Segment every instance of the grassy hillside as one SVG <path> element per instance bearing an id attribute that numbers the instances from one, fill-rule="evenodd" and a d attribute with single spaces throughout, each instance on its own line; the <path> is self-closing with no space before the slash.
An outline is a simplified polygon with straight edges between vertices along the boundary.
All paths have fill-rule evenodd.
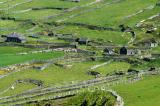
<path id="1" fill-rule="evenodd" d="M 158 100 L 160 98 L 159 91 L 159 87 L 160 89 L 159 83 L 160 79 L 159 76 L 153 76 L 155 77 L 144 78 L 144 80 L 138 82 L 133 84 L 122 85 L 114 87 L 115 91 L 116 89 L 124 99 L 125 101 L 125 105 L 128 106 L 149 106 L 153 105 L 158 106 L 160 104 Z"/>
<path id="2" fill-rule="evenodd" d="M 12 96 L 31 90 L 37 90 L 47 89 L 47 87 L 59 87 L 63 85 L 75 84 L 76 83 L 88 80 L 93 80 L 102 79 L 108 75 L 114 75 L 118 72 L 126 75 L 129 69 L 138 73 L 151 69 L 159 70 L 160 62 L 159 56 L 160 54 L 160 45 L 159 47 L 160 39 L 160 0 L 81 0 L 77 2 L 70 0 L 0 0 L 0 97 Z M 159 74 L 154 76 L 150 75 L 139 81 L 132 84 L 119 84 L 110 87 L 119 93 L 122 97 L 126 106 L 159 106 L 160 102 L 158 101 L 160 97 L 159 92 L 159 83 L 160 79 Z M 87 93 L 76 95 L 72 98 L 48 102 L 54 106 L 54 102 L 61 106 L 70 106 L 80 105 L 84 98 L 90 106 L 94 103 L 100 106 L 102 102 L 101 98 L 106 96 L 108 100 L 107 105 L 112 106 L 115 101 L 114 97 L 107 93 L 97 91 L 93 93 Z M 26 42 L 20 46 L 13 46 L 14 43 L 5 43 L 6 37 L 14 32 L 20 34 L 26 39 Z M 45 60 L 56 59 L 60 59 L 55 63 L 46 62 L 29 64 L 30 68 L 27 68 L 23 63 L 35 60 Z M 36 103 L 41 103 L 40 99 L 46 98 L 50 96 L 54 96 L 60 94 L 56 92 L 42 95 L 38 97 L 33 96 L 33 100 L 40 100 Z M 120 47 L 126 46 L 130 51 L 127 53 L 134 51 L 140 54 L 122 55 L 120 53 Z M 3 99 L 0 98 L 0 106 L 3 105 L 3 102 L 9 100 L 14 100 L 6 105 L 17 104 L 28 100 L 24 99 L 17 102 L 13 102 L 17 98 Z M 152 45 L 145 45 L 145 40 L 153 40 L 148 43 L 156 43 L 157 47 L 148 47 Z M 104 48 L 107 48 L 113 52 L 115 52 L 112 55 L 104 54 Z M 86 44 L 82 44 L 79 42 L 81 38 L 87 38 L 90 40 Z M 48 67 L 42 70 L 35 69 L 45 65 L 49 63 Z M 34 82 L 38 81 L 43 82 L 43 86 L 37 86 Z M 51 50 L 50 52 L 42 52 L 34 53 L 31 51 L 36 51 Z M 33 48 L 26 48 L 25 45 L 33 45 Z M 86 52 L 79 53 L 78 49 L 82 49 Z M 30 78 L 33 82 L 24 82 Z M 138 43 L 144 41 L 141 47 Z M 104 86 L 108 83 L 104 83 L 98 86 Z M 16 82 L 22 79 L 22 83 L 18 83 Z M 71 41 L 63 39 L 68 37 Z M 22 64 L 22 66 L 16 66 L 16 64 Z M 35 104 L 28 104 L 28 106 L 31 106 Z M 19 71 L 20 68 L 26 68 Z M 38 47 L 40 44 L 43 48 Z M 62 101 L 62 104 L 57 103 Z M 124 30 L 121 26 L 124 26 Z M 117 77 L 120 78 L 121 75 Z"/>

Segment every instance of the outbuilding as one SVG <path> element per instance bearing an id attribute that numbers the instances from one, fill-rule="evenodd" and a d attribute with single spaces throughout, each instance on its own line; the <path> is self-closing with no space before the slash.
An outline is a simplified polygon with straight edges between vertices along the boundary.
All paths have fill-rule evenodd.
<path id="1" fill-rule="evenodd" d="M 114 54 L 115 53 L 113 49 L 111 48 L 106 48 L 103 50 L 103 54 L 110 55 Z"/>
<path id="2" fill-rule="evenodd" d="M 8 35 L 6 38 L 5 42 L 12 42 L 21 43 L 25 43 L 26 41 L 26 39 L 20 34 L 14 32 L 14 33 Z"/>
<path id="3" fill-rule="evenodd" d="M 131 55 L 129 56 L 134 55 L 136 54 L 136 50 L 135 49 L 125 48 L 127 47 L 123 47 L 121 48 L 120 49 L 120 54 L 123 55 Z"/>
<path id="4" fill-rule="evenodd" d="M 80 0 L 72 0 L 72 2 L 80 2 Z"/>
<path id="5" fill-rule="evenodd" d="M 82 44 L 87 45 L 90 41 L 90 39 L 88 38 L 80 38 L 76 40 L 78 41 L 78 43 L 82 45 Z"/>

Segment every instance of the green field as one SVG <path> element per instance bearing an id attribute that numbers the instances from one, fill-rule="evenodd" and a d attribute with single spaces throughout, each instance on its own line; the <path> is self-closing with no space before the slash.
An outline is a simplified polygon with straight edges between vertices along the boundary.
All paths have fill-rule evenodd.
<path id="1" fill-rule="evenodd" d="M 153 105 L 155 106 L 159 106 L 160 103 L 159 102 L 160 95 L 157 95 L 160 93 L 159 89 L 160 89 L 159 83 L 160 79 L 159 76 L 152 76 L 154 77 L 149 77 L 145 78 L 141 81 L 137 82 L 133 84 L 120 85 L 113 88 L 116 90 L 117 90 L 120 95 L 124 98 L 125 104 L 127 106 L 149 106 Z"/>
<path id="2" fill-rule="evenodd" d="M 45 60 L 55 58 L 57 58 L 63 55 L 63 53 L 59 52 L 54 52 L 44 53 L 40 53 L 32 54 L 30 53 L 25 55 L 19 54 L 17 53 L 22 53 L 26 52 L 33 51 L 33 49 L 26 48 L 16 47 L 0 47 L 0 65 L 1 67 L 4 66 L 15 64 L 19 63 L 23 63 L 28 61 L 37 60 Z"/>
<path id="3" fill-rule="evenodd" d="M 126 72 L 130 69 L 134 69 L 139 71 L 143 70 L 147 70 L 151 68 L 159 70 L 160 66 L 160 61 L 159 57 L 160 51 L 160 0 L 80 0 L 78 3 L 71 0 L 0 0 L 0 97 L 11 96 L 36 88 L 43 89 L 32 83 L 17 83 L 12 90 L 11 86 L 18 80 L 21 79 L 23 80 L 28 79 L 38 80 L 43 82 L 43 87 L 51 87 L 71 84 L 106 76 L 114 74 L 117 72 Z M 159 106 L 160 104 L 159 100 L 160 96 L 159 85 L 160 80 L 159 75 L 152 76 L 148 75 L 141 80 L 132 84 L 120 84 L 110 88 L 117 92 L 124 100 L 125 106 Z M 59 51 L 44 52 L 38 53 L 31 53 L 32 51 L 43 50 L 47 48 L 26 48 L 18 46 L 13 46 L 14 43 L 5 43 L 6 37 L 9 34 L 14 33 L 22 34 L 25 37 L 27 42 L 24 44 L 31 45 L 47 45 L 48 49 L 54 45 L 60 45 L 58 48 Z M 107 94 L 103 94 L 95 92 L 95 93 L 89 93 L 77 95 L 74 97 L 66 100 L 70 100 L 66 106 L 68 105 L 74 106 L 75 104 L 78 106 L 83 99 L 81 98 L 87 98 L 86 100 L 90 105 L 94 102 L 99 106 L 99 102 L 102 103 L 100 95 L 103 96 L 107 95 L 108 103 L 113 104 L 114 97 Z M 51 59 L 61 59 L 55 64 L 51 64 L 43 70 L 38 70 L 34 68 L 28 68 L 20 71 L 8 69 L 8 72 L 1 68 L 8 68 L 17 64 L 21 64 L 35 60 L 40 61 L 45 61 Z M 70 50 L 76 50 L 74 49 L 61 47 L 62 42 L 64 44 L 76 45 L 78 49 L 81 49 L 97 53 L 94 55 L 89 55 L 85 53 L 70 52 Z M 136 53 L 138 50 L 142 51 L 142 54 L 130 56 L 120 55 L 120 48 L 124 46 L 132 50 L 136 49 Z M 147 39 L 155 40 L 157 44 L 157 47 L 146 47 L 145 44 L 141 47 L 136 45 L 137 43 Z M 109 58 L 103 57 L 103 51 L 107 46 L 110 50 L 113 46 L 115 54 Z M 85 45 L 78 42 L 79 38 L 89 38 L 90 42 Z M 59 37 L 69 37 L 70 39 L 75 38 L 76 42 L 64 40 L 60 40 Z M 63 105 L 57 102 L 67 103 L 64 99 L 56 101 L 50 101 L 61 106 Z M 45 65 L 42 63 L 36 63 L 28 65 L 33 66 Z M 87 73 L 92 71 L 101 75 L 91 75 Z M 5 77 L 1 78 L 4 74 L 11 72 L 14 72 L 9 74 Z M 123 31 L 119 26 L 125 26 L 126 30 Z M 110 59 L 114 61 L 104 65 L 103 64 L 111 60 Z M 80 61 L 87 58 L 91 59 L 86 61 Z M 133 31 L 135 35 L 133 36 L 129 31 Z M 99 86 L 105 86 L 107 83 L 98 85 Z M 4 101 L 0 99 L 0 106 L 2 105 L 1 102 Z M 91 98 L 93 94 L 95 94 L 93 99 Z M 35 104 L 28 104 L 28 106 L 31 106 Z M 157 57 L 148 57 L 151 56 L 155 56 L 155 53 Z M 8 44 L 12 46 L 3 46 Z M 47 94 L 46 97 L 53 94 Z M 119 56 L 118 59 L 113 57 Z M 97 97 L 97 101 L 96 103 L 95 97 Z M 41 103 L 41 100 L 36 103 Z M 92 69 L 93 67 L 97 68 Z M 64 59 L 60 58 L 64 57 Z"/>
<path id="4" fill-rule="evenodd" d="M 95 66 L 96 65 L 104 63 L 102 62 L 104 61 L 100 61 L 98 62 L 92 62 L 74 63 L 69 64 L 67 65 L 72 65 L 72 67 L 64 68 L 66 67 L 61 67 L 54 65 L 52 65 L 46 69 L 42 71 L 39 71 L 34 69 L 30 69 L 15 73 L 4 78 L 5 79 L 0 80 L 1 84 L 0 91 L 3 91 L 3 89 L 7 88 L 9 85 L 13 83 L 19 79 L 25 79 L 29 78 L 34 79 L 41 80 L 44 82 L 44 86 L 55 85 L 62 85 L 66 83 L 72 82 L 73 81 L 77 82 L 85 80 L 94 78 L 94 76 L 87 74 L 91 67 Z M 118 68 L 121 68 L 121 70 L 127 70 L 129 67 L 130 66 L 126 63 L 113 62 L 100 68 L 95 69 L 94 71 L 100 72 L 102 76 L 106 76 L 106 74 L 116 71 L 117 71 Z M 15 92 L 10 91 L 6 94 L 5 95 L 15 94 L 19 92 L 20 93 L 19 89 L 18 88 L 20 87 L 16 87 L 14 91 Z M 32 85 L 18 84 L 18 86 L 21 86 L 21 92 L 26 90 L 26 86 L 30 86 Z M 120 66 L 124 65 L 123 66 L 123 67 Z"/>

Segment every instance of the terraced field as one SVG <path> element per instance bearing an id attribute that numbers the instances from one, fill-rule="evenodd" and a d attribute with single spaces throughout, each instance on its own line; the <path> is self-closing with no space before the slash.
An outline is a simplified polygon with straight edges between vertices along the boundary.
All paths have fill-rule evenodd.
<path id="1" fill-rule="evenodd" d="M 19 104 L 23 106 L 51 106 L 70 106 L 68 105 L 76 106 L 98 106 L 101 104 L 113 106 L 159 106 L 159 88 L 160 52 L 160 0 L 76 0 L 0 0 L 0 106 L 10 106 Z M 125 49 L 129 50 L 126 54 L 122 54 L 120 50 Z M 90 91 L 90 89 L 94 88 L 99 90 Z M 25 40 L 25 42 L 18 42 L 18 40 Z M 23 37 L 17 38 L 20 34 Z M 101 88 L 105 87 L 106 91 Z M 100 87 L 101 89 L 95 88 Z M 117 99 L 119 96 L 120 100 Z M 102 94 L 101 92 L 106 92 Z"/>

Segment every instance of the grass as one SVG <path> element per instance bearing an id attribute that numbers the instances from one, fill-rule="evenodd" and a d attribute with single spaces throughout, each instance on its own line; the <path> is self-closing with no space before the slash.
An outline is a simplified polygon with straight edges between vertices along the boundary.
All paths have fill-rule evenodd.
<path id="1" fill-rule="evenodd" d="M 9 46 L 0 46 L 0 55 L 6 54 L 4 55 L 11 54 L 15 54 L 25 52 L 33 51 L 33 49 L 20 47 L 17 47 L 13 46 L 15 47 Z"/>
<path id="2" fill-rule="evenodd" d="M 36 10 L 32 11 L 34 10 L 22 13 L 19 11 L 20 12 L 19 14 L 17 10 L 17 14 L 16 11 L 14 14 L 14 11 L 12 15 L 9 16 L 11 17 L 13 17 L 17 19 L 27 20 L 25 19 L 38 20 L 43 19 L 51 15 L 55 15 L 55 14 L 59 13 L 59 10 L 53 10 L 49 9 L 51 10 L 47 9 L 49 10 Z M 40 14 L 42 14 L 44 15 L 40 17 Z"/>
<path id="3" fill-rule="evenodd" d="M 60 84 L 62 84 L 73 81 L 78 81 L 92 78 L 92 76 L 87 75 L 87 69 L 94 63 L 86 62 L 88 63 L 84 63 L 74 64 L 72 68 L 71 69 L 69 68 L 67 69 L 59 67 L 54 65 L 49 67 L 46 69 L 42 71 L 34 70 L 32 69 L 20 72 L 15 73 L 4 78 L 0 80 L 1 84 L 0 87 L 0 91 L 1 91 L 6 88 L 17 80 L 20 79 L 30 78 L 33 79 L 41 80 L 43 81 L 45 86 L 55 84 L 55 85 Z M 14 94 L 19 93 L 19 88 L 16 88 Z M 6 95 L 11 95 L 12 89 L 5 94 Z M 24 85 L 22 87 L 24 92 L 26 90 Z"/>
<path id="4" fill-rule="evenodd" d="M 10 28 L 14 28 L 18 26 L 18 22 L 11 21 L 7 20 L 0 20 L 0 28 L 4 28 L 9 29 Z"/>
<path id="5" fill-rule="evenodd" d="M 58 57 L 62 56 L 63 53 L 57 52 L 51 53 L 53 52 L 48 52 L 50 53 L 43 53 L 29 54 L 25 55 L 13 54 L 9 54 L 5 55 L 7 54 L 0 55 L 0 61 L 1 59 L 0 64 L 1 67 L 4 66 L 15 64 L 22 63 L 29 61 L 36 60 L 45 60 L 54 58 L 58 58 Z"/>
<path id="6" fill-rule="evenodd" d="M 130 64 L 123 62 L 115 62 L 111 63 L 107 65 L 100 67 L 94 70 L 97 71 L 103 74 L 104 75 L 108 74 L 107 73 L 121 71 L 126 71 L 130 68 Z"/>
<path id="7" fill-rule="evenodd" d="M 73 23 L 75 22 L 89 24 L 93 25 L 108 26 L 112 26 L 119 27 L 117 26 L 123 23 L 123 21 L 122 21 L 124 17 L 136 12 L 147 7 L 148 6 L 155 4 L 157 0 L 145 0 L 145 2 L 140 0 L 136 0 L 132 1 L 128 0 L 126 1 L 122 1 L 116 4 L 112 4 L 108 6 L 106 6 L 100 9 L 90 12 L 86 14 L 84 14 L 73 19 L 68 20 L 68 22 L 73 22 Z M 158 10 L 157 11 L 158 13 Z"/>
<path id="8" fill-rule="evenodd" d="M 73 33 L 77 35 L 79 37 L 87 37 L 93 40 L 102 39 L 105 41 L 111 41 L 115 44 L 126 44 L 129 40 L 131 37 L 131 35 L 122 33 L 123 32 L 105 31 L 91 30 L 86 28 L 75 26 L 67 26 L 63 29 L 58 31 L 58 32 L 63 33 Z M 126 35 L 124 36 L 122 38 L 122 35 Z"/>
<path id="9" fill-rule="evenodd" d="M 29 48 L 18 47 L 2 46 L 0 48 L 0 65 L 1 67 L 4 66 L 10 65 L 14 64 L 21 63 L 33 60 L 45 60 L 53 58 L 57 58 L 63 55 L 63 53 L 61 52 L 56 52 L 42 53 L 32 54 L 30 53 L 26 55 L 21 55 L 17 53 L 22 53 L 32 51 L 34 50 Z M 36 50 L 38 49 L 33 49 L 35 50 Z"/>
<path id="10" fill-rule="evenodd" d="M 50 0 L 42 1 L 44 0 L 34 0 L 34 1 L 20 5 L 15 8 L 15 10 L 28 9 L 28 8 L 39 7 L 57 7 L 66 8 L 70 8 L 74 6 L 79 6 L 93 1 L 94 0 L 89 0 L 85 1 L 87 0 L 83 0 L 79 3 L 77 3 L 66 1 L 64 1 L 54 0 L 54 2 Z"/>
<path id="11" fill-rule="evenodd" d="M 130 25 L 131 26 L 135 26 L 135 24 L 150 17 L 157 14 L 158 12 L 159 14 L 160 7 L 157 6 L 151 10 L 145 10 L 144 12 L 130 18 L 124 21 L 124 23 Z"/>
<path id="12" fill-rule="evenodd" d="M 129 19 L 124 21 L 123 18 L 138 11 L 156 3 L 156 0 L 150 0 L 143 2 L 145 1 L 138 0 L 134 1 L 130 1 L 126 0 L 128 1 L 121 1 L 121 2 L 102 7 L 102 8 L 79 16 L 69 20 L 66 20 L 66 22 L 76 22 L 94 25 L 107 26 L 118 27 L 118 25 L 122 23 L 126 23 L 130 25 L 134 25 L 142 19 L 147 18 L 151 15 L 152 15 L 158 12 L 159 8 L 157 7 L 152 10 L 147 10 L 140 14 Z M 39 10 L 35 11 L 31 10 L 32 11 L 22 13 L 14 14 L 11 12 L 15 12 L 35 7 L 62 7 L 62 3 L 64 8 L 65 7 L 70 7 L 80 5 L 93 1 L 94 0 L 84 1 L 79 2 L 81 3 L 76 3 L 65 1 L 60 1 L 56 0 L 53 4 L 52 1 L 47 0 L 45 2 L 41 0 L 40 1 L 36 0 L 31 2 L 24 4 L 19 5 L 13 8 L 10 12 L 10 16 L 19 18 L 35 20 L 39 20 L 41 18 L 46 17 L 50 15 L 59 13 L 62 11 L 56 10 L 52 10 L 48 9 L 44 10 Z M 111 41 L 115 44 L 121 44 L 125 45 L 130 39 L 131 35 L 126 34 L 126 36 L 122 37 L 123 33 L 119 32 L 105 31 L 95 31 L 80 27 L 74 26 L 66 26 L 65 28 L 57 32 L 64 33 L 72 33 L 77 34 L 81 37 L 85 36 L 86 37 L 90 37 L 88 38 L 95 39 L 100 38 L 105 40 L 106 41 Z M 69 16 L 84 10 L 82 8 L 80 11 L 76 10 L 72 12 L 67 13 L 63 16 L 57 18 L 59 19 L 57 20 L 65 18 L 69 13 Z M 97 6 L 97 5 L 101 5 L 107 2 L 112 2 L 110 1 L 105 1 L 102 3 L 96 4 L 92 6 L 86 7 L 85 8 L 85 9 L 89 8 L 93 8 Z M 7 25 L 0 24 L 2 25 L 1 27 L 14 25 L 13 24 L 16 22 L 8 24 L 7 23 L 2 21 L 2 22 Z M 24 28 L 22 28 L 15 30 L 18 32 L 26 33 Z M 12 4 L 20 2 L 18 1 L 20 0 L 16 0 L 12 3 L 8 2 L 8 4 Z M 7 30 L 9 31 L 3 31 L 0 33 L 13 32 L 13 30 L 11 31 Z M 138 32 L 137 37 L 141 36 L 141 33 Z M 127 4 L 131 4 L 135 6 L 132 6 Z M 41 17 L 40 14 L 44 14 Z M 42 30 L 44 29 L 40 29 L 40 33 Z M 55 20 L 54 19 L 52 20 L 56 21 L 56 17 Z M 139 5 L 134 5 L 134 4 L 138 4 Z M 109 11 L 114 11 L 114 14 L 113 12 Z"/>
<path id="13" fill-rule="evenodd" d="M 87 73 L 89 69 L 93 66 L 98 65 L 96 64 L 100 64 L 104 63 L 101 61 L 97 61 L 99 62 L 89 62 L 75 63 L 69 64 L 73 66 L 67 68 L 61 67 L 54 65 L 52 65 L 46 69 L 42 71 L 34 70 L 35 69 L 30 69 L 15 73 L 4 78 L 0 80 L 1 85 L 0 86 L 0 91 L 1 91 L 6 88 L 13 83 L 19 79 L 31 78 L 32 79 L 40 80 L 44 82 L 44 86 L 55 85 L 62 85 L 66 83 L 68 83 L 72 81 L 76 81 L 74 82 L 86 80 L 94 78 L 95 77 L 87 74 Z M 111 62 L 107 69 L 107 66 L 105 66 L 96 70 L 96 71 L 98 70 L 104 72 L 101 74 L 105 75 L 108 73 L 109 73 L 112 71 L 114 71 L 123 64 L 125 66 L 120 68 L 124 70 L 126 69 L 125 64 L 127 63 L 120 63 L 116 62 L 118 63 L 113 63 L 113 66 Z M 2 96 L 9 95 L 13 94 L 12 91 L 13 90 L 10 90 Z M 14 94 L 20 93 L 18 87 L 16 87 Z M 24 92 L 26 89 L 25 90 L 26 85 L 23 86 L 21 86 L 21 90 L 22 88 Z M 105 68 L 106 68 L 106 70 L 102 70 Z M 114 67 L 114 66 L 118 66 L 119 67 Z M 108 68 L 111 67 L 112 67 L 112 69 Z M 19 84 L 18 86 L 20 86 Z M 30 86 L 29 84 L 28 86 Z M 128 67 L 128 64 L 127 65 Z"/>
<path id="14" fill-rule="evenodd" d="M 90 2 L 92 2 L 95 0 L 82 0 L 78 3 L 71 2 L 67 1 L 53 0 L 33 0 L 33 1 L 26 3 L 18 5 L 5 11 L 0 11 L 0 16 L 1 18 L 4 14 L 1 13 L 4 12 L 9 15 L 7 16 L 14 17 L 17 19 L 29 19 L 37 24 L 35 26 L 30 23 L 25 23 L 22 21 L 0 20 L 0 35 L 7 34 L 14 32 L 22 33 L 26 36 L 31 35 L 35 35 L 39 36 L 39 39 L 35 39 L 27 37 L 28 43 L 34 43 L 38 40 L 50 42 L 63 42 L 54 37 L 43 36 L 45 31 L 50 30 L 57 33 L 70 33 L 75 34 L 79 37 L 87 37 L 93 40 L 102 39 L 107 42 L 108 41 L 118 45 L 126 45 L 131 38 L 130 34 L 120 32 L 116 31 L 106 31 L 90 30 L 90 29 L 74 25 L 62 25 L 62 29 L 58 29 L 55 25 L 47 25 L 42 22 L 50 23 L 64 19 L 66 19 L 63 23 L 81 23 L 100 26 L 116 28 L 117 29 L 120 24 L 130 25 L 128 26 L 134 27 L 136 23 L 158 13 L 160 9 L 158 6 L 153 9 L 145 11 L 137 15 L 127 19 L 123 19 L 127 16 L 135 13 L 147 7 L 155 4 L 158 0 L 122 0 L 117 3 L 113 3 L 102 7 L 102 8 L 87 12 L 83 14 L 78 13 L 101 6 L 106 3 L 113 1 L 114 0 L 105 0 L 101 3 L 97 3 L 93 5 L 69 12 L 65 12 L 64 15 L 59 16 L 46 20 L 41 20 L 41 19 L 64 12 L 63 10 L 51 9 L 33 10 L 26 12 L 20 12 L 27 9 L 36 8 L 54 7 L 57 8 L 71 8 L 77 6 L 81 6 Z M 28 78 L 40 80 L 44 81 L 44 86 L 55 85 L 61 85 L 66 83 L 87 80 L 95 77 L 87 74 L 88 70 L 93 66 L 98 65 L 104 63 L 104 61 L 97 61 L 95 62 L 67 63 L 73 67 L 61 67 L 53 65 L 42 71 L 37 70 L 33 69 L 29 69 L 14 73 L 4 78 L 0 79 L 0 92 L 11 86 L 13 83 L 19 79 L 24 79 Z M 147 77 L 140 81 L 133 84 L 120 85 L 112 87 L 124 98 L 125 106 L 159 106 L 160 90 L 160 79 L 158 75 L 153 77 Z M 35 54 L 22 55 L 18 55 L 18 53 L 32 51 L 33 49 L 24 48 L 18 47 L 0 47 L 0 67 L 14 64 L 21 63 L 33 60 L 47 60 L 53 58 L 57 58 L 64 55 L 60 52 L 39 53 Z M 95 69 L 94 71 L 100 72 L 104 76 L 110 72 L 119 71 L 126 71 L 132 66 L 128 63 L 124 62 L 113 62 L 109 64 Z M 22 83 L 16 85 L 14 90 L 9 89 L 5 94 L 0 95 L 1 97 L 13 95 L 36 87 L 35 85 Z M 141 65 L 132 68 L 143 69 L 150 67 L 160 67 L 160 60 L 156 58 L 156 60 L 148 62 L 143 62 L 145 63 Z M 156 36 L 152 34 L 147 34 L 143 30 L 135 29 L 137 36 L 136 40 L 140 40 L 144 38 Z M 0 9 L 5 9 L 19 3 L 26 1 L 27 0 L 13 0 L 0 5 Z M 154 27 L 159 25 L 158 19 L 152 22 L 152 20 L 145 22 L 145 24 L 153 24 Z M 159 47 L 152 49 L 152 53 L 159 53 L 160 49 Z M 79 101 L 82 97 L 77 97 L 71 101 Z M 76 16 L 72 18 L 67 18 L 70 16 L 76 14 L 80 14 Z M 85 46 L 79 46 L 84 49 L 90 48 Z M 0 70 L 0 75 L 5 73 L 1 70 Z M 87 98 L 91 98 L 90 94 L 87 94 Z M 35 27 L 32 31 L 26 31 L 32 28 Z M 1 37 L 0 41 L 4 41 Z M 1 3 L 5 0 L 0 0 Z M 157 33 L 157 38 L 159 37 Z M 88 100 L 91 102 L 93 100 Z"/>
<path id="15" fill-rule="evenodd" d="M 133 84 L 130 84 L 120 85 L 113 88 L 124 98 L 125 106 L 150 106 L 154 105 L 155 106 L 159 106 L 160 102 L 160 101 L 158 101 L 160 97 L 160 90 L 159 92 L 160 86 L 160 77 L 158 76 L 152 76 L 154 77 L 149 77 L 145 78 L 142 80 Z"/>

